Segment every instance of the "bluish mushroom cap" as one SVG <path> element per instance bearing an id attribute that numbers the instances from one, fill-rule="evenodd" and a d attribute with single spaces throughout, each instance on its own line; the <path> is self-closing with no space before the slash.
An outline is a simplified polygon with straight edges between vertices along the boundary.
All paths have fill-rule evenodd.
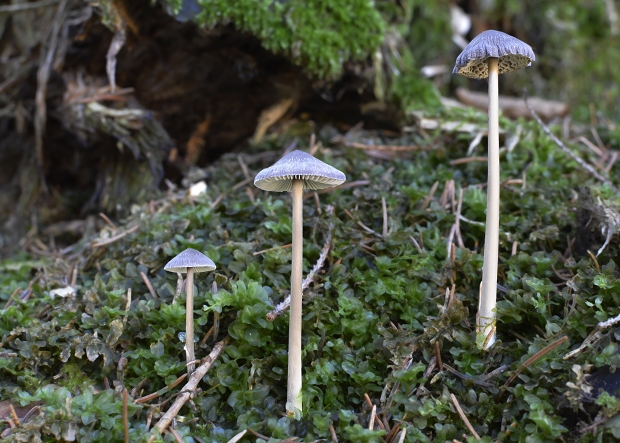
<path id="1" fill-rule="evenodd" d="M 317 159 L 311 155 L 302 151 L 297 150 L 288 154 L 278 161 L 272 166 L 261 171 L 256 177 L 254 183 L 259 188 L 268 191 L 284 192 L 292 190 L 292 186 L 293 180 L 302 180 L 303 189 L 317 190 L 336 186 L 345 182 L 346 178 L 345 174 L 333 167 Z"/>
<path id="2" fill-rule="evenodd" d="M 488 78 L 488 58 L 493 57 L 499 59 L 499 73 L 501 74 L 526 67 L 531 65 L 531 62 L 535 61 L 535 54 L 530 46 L 518 39 L 502 32 L 493 30 L 489 30 L 483 32 L 474 38 L 461 53 L 457 58 L 455 66 L 453 70 L 453 74 L 459 74 L 471 78 Z"/>
<path id="3" fill-rule="evenodd" d="M 193 268 L 194 272 L 198 273 L 215 270 L 216 266 L 212 260 L 200 252 L 191 248 L 189 248 L 180 253 L 174 258 L 167 263 L 164 269 L 169 272 L 186 273 L 189 268 Z"/>

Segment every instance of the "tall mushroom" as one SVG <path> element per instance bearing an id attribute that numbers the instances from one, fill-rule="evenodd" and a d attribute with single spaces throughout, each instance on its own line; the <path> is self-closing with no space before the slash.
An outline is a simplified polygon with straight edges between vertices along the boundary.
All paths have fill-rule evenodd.
<path id="1" fill-rule="evenodd" d="M 477 334 L 476 341 L 479 348 L 488 349 L 495 341 L 496 305 L 499 235 L 499 211 L 500 177 L 498 105 L 498 74 L 504 73 L 530 66 L 535 57 L 532 48 L 518 39 L 498 31 L 488 30 L 475 37 L 457 58 L 453 73 L 472 78 L 489 78 L 488 135 L 488 172 L 487 207 L 483 272 L 477 320 Z"/>
<path id="2" fill-rule="evenodd" d="M 198 273 L 215 270 L 216 266 L 212 260 L 200 252 L 192 248 L 188 248 L 169 261 L 164 268 L 166 271 L 178 273 L 187 273 L 186 284 L 186 337 L 185 341 L 186 357 L 188 363 L 195 360 L 194 347 L 193 303 L 193 281 L 194 273 Z M 189 376 L 194 370 L 194 365 L 192 364 L 187 366 Z"/>
<path id="3" fill-rule="evenodd" d="M 332 187 L 342 184 L 347 179 L 342 172 L 302 151 L 297 150 L 288 154 L 270 167 L 263 170 L 256 176 L 254 184 L 261 189 L 268 191 L 285 192 L 292 191 L 292 259 L 291 282 L 291 298 L 289 328 L 289 339 L 287 397 L 286 410 L 289 415 L 300 416 L 302 409 L 301 389 L 302 385 L 301 358 L 302 278 L 303 230 L 302 218 L 303 214 L 303 189 L 315 190 Z"/>

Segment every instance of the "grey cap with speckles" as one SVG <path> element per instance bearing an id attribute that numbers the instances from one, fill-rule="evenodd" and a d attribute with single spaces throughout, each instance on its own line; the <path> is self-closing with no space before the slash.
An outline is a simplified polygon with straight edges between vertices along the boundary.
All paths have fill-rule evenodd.
<path id="1" fill-rule="evenodd" d="M 198 273 L 215 270 L 216 266 L 214 262 L 205 255 L 195 249 L 189 248 L 180 253 L 165 265 L 164 269 L 167 271 L 172 272 L 187 273 L 188 268 L 193 268 L 194 272 Z"/>
<path id="2" fill-rule="evenodd" d="M 256 177 L 254 183 L 259 188 L 268 191 L 284 192 L 292 190 L 292 186 L 293 180 L 302 180 L 304 189 L 317 190 L 336 186 L 345 182 L 346 178 L 345 174 L 333 167 L 317 159 L 311 155 L 302 151 L 297 150 L 288 154 L 278 161 L 272 166 L 261 171 Z"/>
<path id="3" fill-rule="evenodd" d="M 488 58 L 494 57 L 499 59 L 499 73 L 501 74 L 526 67 L 531 65 L 531 62 L 535 61 L 535 55 L 531 47 L 518 39 L 502 32 L 493 30 L 489 30 L 483 32 L 474 38 L 461 53 L 457 58 L 455 66 L 453 70 L 453 74 L 459 74 L 471 78 L 488 78 Z"/>

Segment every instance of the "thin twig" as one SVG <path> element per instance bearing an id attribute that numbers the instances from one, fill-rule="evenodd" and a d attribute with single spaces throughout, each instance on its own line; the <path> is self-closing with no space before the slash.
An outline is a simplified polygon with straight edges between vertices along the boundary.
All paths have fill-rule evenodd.
<path id="1" fill-rule="evenodd" d="M 534 354 L 534 355 L 525 361 L 505 383 L 502 387 L 497 397 L 497 402 L 499 402 L 504 392 L 515 379 L 519 376 L 521 372 L 542 357 L 552 350 L 559 346 L 568 340 L 568 336 L 563 336 L 553 342 Z"/>
<path id="2" fill-rule="evenodd" d="M 450 395 L 453 403 L 458 413 L 468 429 L 476 439 L 480 439 L 479 435 L 475 430 L 469 421 L 461 407 L 457 399 L 454 394 L 451 393 Z"/>
<path id="3" fill-rule="evenodd" d="M 169 426 L 171 422 L 176 416 L 182 407 L 193 395 L 199 383 L 209 370 L 228 342 L 228 337 L 215 345 L 209 355 L 204 359 L 202 364 L 192 373 L 187 384 L 183 387 L 182 392 L 177 398 L 164 415 L 153 428 L 157 429 L 160 433 Z"/>
<path id="4" fill-rule="evenodd" d="M 242 439 L 245 435 L 247 433 L 247 429 L 245 430 L 244 430 L 232 437 L 228 442 L 229 443 L 236 443 Z"/>
<path id="5" fill-rule="evenodd" d="M 149 292 L 154 299 L 158 299 L 159 298 L 156 293 L 148 277 L 145 273 L 141 272 L 140 271 L 140 275 L 145 284 L 146 285 Z"/>
<path id="6" fill-rule="evenodd" d="M 319 257 L 315 265 L 302 282 L 302 292 L 309 287 L 316 273 L 322 268 L 331 246 L 333 226 L 333 223 L 330 222 L 328 229 L 327 236 Z M 275 309 L 266 314 L 266 319 L 269 321 L 273 321 L 279 316 L 283 314 L 289 308 L 291 299 L 290 293 L 282 302 L 277 305 Z M 334 210 L 333 206 L 328 205 L 326 208 L 326 212 L 328 216 L 332 215 Z"/>
<path id="7" fill-rule="evenodd" d="M 381 235 L 376 232 L 372 229 L 370 228 L 360 221 L 357 221 L 357 224 L 363 229 L 367 232 L 374 235 L 381 237 Z"/>
<path id="8" fill-rule="evenodd" d="M 420 208 L 421 210 L 425 210 L 429 205 L 439 185 L 439 181 L 436 181 L 431 187 L 428 194 L 425 198 Z"/>
<path id="9" fill-rule="evenodd" d="M 456 159 L 449 162 L 449 164 L 453 166 L 456 165 L 471 163 L 476 162 L 487 162 L 489 158 L 482 156 L 476 156 L 472 157 L 468 157 Z"/>
<path id="10" fill-rule="evenodd" d="M 184 443 L 183 439 L 181 437 L 176 430 L 171 427 L 169 427 L 168 430 L 174 437 L 177 443 Z"/>
<path id="11" fill-rule="evenodd" d="M 148 384 L 149 380 L 148 378 L 143 378 L 135 387 L 134 386 L 130 392 L 130 396 L 135 397 L 142 388 Z"/>
<path id="12" fill-rule="evenodd" d="M 187 374 L 183 374 L 176 380 L 171 384 L 155 392 L 137 399 L 132 402 L 138 404 L 147 402 L 156 398 L 162 395 L 175 387 L 183 381 L 187 376 Z M 132 390 L 132 394 L 137 387 Z"/>
<path id="13" fill-rule="evenodd" d="M 269 440 L 269 437 L 266 436 L 259 433 L 248 427 L 247 429 L 251 434 L 260 439 L 267 441 Z"/>
<path id="14" fill-rule="evenodd" d="M 607 179 L 601 175 L 591 166 L 565 146 L 563 142 L 558 139 L 544 123 L 530 105 L 529 106 L 527 93 L 524 92 L 524 100 L 526 105 L 533 117 L 541 127 L 546 134 L 568 155 L 582 167 L 585 169 L 597 179 L 611 187 L 614 191 L 618 192 L 615 186 Z"/>
<path id="15" fill-rule="evenodd" d="M 372 402 L 370 398 L 367 393 L 364 393 L 364 397 L 367 403 L 371 409 L 375 406 Z M 385 428 L 381 420 L 376 420 L 377 425 L 383 430 L 385 430 Z"/>
<path id="16" fill-rule="evenodd" d="M 418 253 L 422 254 L 423 252 L 423 251 L 416 239 L 412 236 L 409 236 L 409 237 L 413 243 L 416 248 L 418 252 Z"/>
<path id="17" fill-rule="evenodd" d="M 461 373 L 444 362 L 442 367 L 458 377 L 465 380 L 469 380 L 476 384 L 480 386 L 487 387 L 495 387 L 495 385 L 477 379 L 469 375 Z"/>
<path id="18" fill-rule="evenodd" d="M 443 365 L 441 357 L 440 350 L 439 341 L 436 341 L 435 344 L 435 356 L 436 358 L 439 371 L 443 371 Z"/>
<path id="19" fill-rule="evenodd" d="M 382 206 L 383 220 L 383 224 L 382 237 L 386 239 L 388 232 L 388 218 L 386 202 L 385 197 L 382 197 Z"/>
<path id="20" fill-rule="evenodd" d="M 373 404 L 369 421 L 368 428 L 369 430 L 373 430 L 374 429 L 374 425 L 376 418 L 376 405 Z"/>
<path id="21" fill-rule="evenodd" d="M 339 442 L 333 426 L 334 425 L 330 423 L 329 426 L 330 433 L 331 435 L 332 443 L 337 443 Z"/>
<path id="22" fill-rule="evenodd" d="M 92 244 L 93 249 L 94 248 L 101 247 L 108 245 L 117 241 L 121 239 L 127 235 L 132 233 L 136 231 L 140 226 L 141 225 L 137 225 L 117 235 L 104 240 L 102 240 Z"/>
<path id="23" fill-rule="evenodd" d="M 304 199 L 313 197 L 313 195 L 315 192 L 320 195 L 321 194 L 329 193 L 334 191 L 346 189 L 354 187 L 362 186 L 370 184 L 370 180 L 357 180 L 359 181 L 350 182 L 337 186 L 331 188 L 327 188 L 316 191 L 305 193 L 303 197 Z"/>
<path id="24" fill-rule="evenodd" d="M 340 143 L 348 147 L 365 150 L 372 150 L 386 152 L 408 152 L 424 150 L 430 150 L 431 148 L 427 146 L 421 146 L 413 145 L 409 146 L 389 145 L 369 145 L 357 142 L 347 141 L 343 136 L 337 136 L 330 140 L 334 143 Z"/>
<path id="25" fill-rule="evenodd" d="M 123 391 L 123 410 L 122 408 L 123 414 L 124 437 L 125 443 L 129 443 L 129 436 L 128 413 L 128 392 L 126 386 Z"/>
<path id="26" fill-rule="evenodd" d="M 237 160 L 241 168 L 246 179 L 251 180 L 251 178 L 252 178 L 246 165 L 241 155 L 237 155 Z"/>
<path id="27" fill-rule="evenodd" d="M 16 427 L 22 426 L 19 418 L 14 408 L 12 403 L 9 403 L 10 413 L 14 422 Z"/>
<path id="28" fill-rule="evenodd" d="M 255 256 L 263 254 L 267 252 L 279 249 L 283 249 L 292 247 L 292 243 L 286 245 L 278 246 L 270 248 L 255 252 L 251 255 Z"/>
<path id="29" fill-rule="evenodd" d="M 112 222 L 110 218 L 102 212 L 101 211 L 98 215 L 114 230 L 118 230 L 117 229 L 116 225 Z"/>

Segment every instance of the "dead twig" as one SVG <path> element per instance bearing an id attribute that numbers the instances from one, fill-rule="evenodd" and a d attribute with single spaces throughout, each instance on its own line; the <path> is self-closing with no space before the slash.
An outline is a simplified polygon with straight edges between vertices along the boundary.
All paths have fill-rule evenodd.
<path id="1" fill-rule="evenodd" d="M 148 277 L 145 273 L 141 272 L 140 271 L 140 275 L 145 284 L 146 285 L 149 292 L 154 299 L 158 299 L 159 298 L 156 293 Z"/>
<path id="2" fill-rule="evenodd" d="M 318 194 L 322 194 L 329 193 L 334 191 L 346 189 L 354 187 L 362 186 L 370 184 L 370 180 L 358 180 L 340 185 L 335 187 L 322 189 L 321 190 L 309 192 L 304 194 L 303 199 L 312 198 L 314 193 Z"/>
<path id="3" fill-rule="evenodd" d="M 174 437 L 177 443 L 184 443 L 183 439 L 181 437 L 176 430 L 171 427 L 169 427 L 168 430 Z M 239 440 L 234 440 L 237 441 Z"/>
<path id="4" fill-rule="evenodd" d="M 386 202 L 385 197 L 382 197 L 382 204 L 383 222 L 382 237 L 386 239 L 388 232 L 388 218 Z"/>
<path id="5" fill-rule="evenodd" d="M 479 435 L 475 430 L 469 421 L 461 407 L 457 399 L 454 394 L 451 393 L 450 395 L 453 403 L 458 413 L 468 429 L 476 439 L 480 439 Z"/>
<path id="6" fill-rule="evenodd" d="M 447 370 L 451 373 L 462 379 L 472 381 L 474 384 L 485 387 L 494 387 L 495 385 L 477 379 L 469 375 L 461 373 L 447 364 L 443 362 L 443 368 Z"/>
<path id="7" fill-rule="evenodd" d="M 371 410 L 375 407 L 367 393 L 364 393 L 364 397 Z M 381 420 L 376 420 L 377 425 L 383 430 L 385 430 L 385 428 Z M 375 411 L 376 413 L 376 408 Z"/>
<path id="8" fill-rule="evenodd" d="M 524 101 L 531 114 L 544 131 L 561 149 L 564 152 L 568 155 L 582 167 L 595 177 L 595 178 L 611 187 L 614 191 L 618 192 L 617 188 L 607 179 L 601 175 L 591 166 L 565 146 L 563 142 L 556 137 L 540 118 L 531 106 L 529 105 L 527 93 L 524 93 Z"/>
<path id="9" fill-rule="evenodd" d="M 339 442 L 333 426 L 334 425 L 330 423 L 329 426 L 331 437 L 333 443 L 337 443 Z"/>
<path id="10" fill-rule="evenodd" d="M 166 429 L 182 407 L 193 395 L 199 383 L 209 370 L 228 342 L 228 337 L 215 345 L 210 353 L 206 358 L 202 360 L 203 362 L 191 375 L 187 384 L 183 387 L 182 392 L 177 398 L 164 415 L 153 428 L 161 432 Z"/>
<path id="11" fill-rule="evenodd" d="M 403 152 L 424 151 L 432 149 L 427 146 L 422 146 L 412 145 L 408 146 L 396 145 L 370 145 L 346 140 L 343 136 L 337 136 L 332 139 L 332 143 L 339 143 L 345 146 L 358 149 L 385 152 Z"/>
<path id="12" fill-rule="evenodd" d="M 117 235 L 104 240 L 101 240 L 92 244 L 92 248 L 102 247 L 110 244 L 115 242 L 136 231 L 140 226 L 141 225 L 137 225 Z"/>
<path id="13" fill-rule="evenodd" d="M 159 397 L 172 389 L 182 382 L 187 376 L 187 374 L 183 374 L 178 378 L 172 384 L 146 396 L 139 398 L 132 402 L 138 404 L 145 403 Z M 132 390 L 132 394 L 135 391 L 138 386 Z M 147 379 L 143 379 L 147 381 Z"/>
<path id="14" fill-rule="evenodd" d="M 263 440 L 268 441 L 269 439 L 270 438 L 266 436 L 259 433 L 255 431 L 251 428 L 247 428 L 248 433 L 249 432 L 256 437 Z"/>
<path id="15" fill-rule="evenodd" d="M 290 244 L 285 245 L 281 246 L 278 246 L 270 248 L 255 252 L 252 255 L 254 256 L 261 255 L 267 252 L 279 249 L 283 249 L 292 247 L 292 243 Z"/>
<path id="16" fill-rule="evenodd" d="M 123 414 L 124 437 L 125 443 L 129 443 L 129 437 L 128 414 L 128 392 L 126 386 L 123 391 L 123 410 L 122 408 Z"/>
<path id="17" fill-rule="evenodd" d="M 568 340 L 568 336 L 563 336 L 550 344 L 546 346 L 524 362 L 515 372 L 505 383 L 500 390 L 497 397 L 496 401 L 499 402 L 502 396 L 505 391 L 510 385 L 519 375 L 522 371 L 531 365 L 536 361 L 541 358 L 552 350 L 559 346 Z"/>
<path id="18" fill-rule="evenodd" d="M 229 443 L 236 443 L 242 439 L 245 435 L 247 433 L 247 429 L 240 432 L 231 438 L 228 442 Z"/>
<path id="19" fill-rule="evenodd" d="M 471 157 L 468 157 L 456 159 L 449 162 L 450 165 L 457 165 L 475 162 L 487 162 L 488 158 L 484 156 L 475 156 Z"/>
<path id="20" fill-rule="evenodd" d="M 376 418 L 376 405 L 373 405 L 372 408 L 368 426 L 369 431 L 374 429 L 374 425 Z"/>
<path id="21" fill-rule="evenodd" d="M 333 223 L 330 222 L 328 229 L 327 236 L 319 257 L 315 265 L 302 282 L 302 292 L 309 287 L 314 278 L 315 274 L 322 268 L 327 257 L 331 244 L 332 239 Z M 266 319 L 269 321 L 273 321 L 279 316 L 283 314 L 289 308 L 291 299 L 289 294 L 281 303 L 277 305 L 275 309 L 266 314 Z M 334 210 L 333 206 L 328 205 L 326 208 L 326 212 L 328 216 L 332 215 Z"/>

